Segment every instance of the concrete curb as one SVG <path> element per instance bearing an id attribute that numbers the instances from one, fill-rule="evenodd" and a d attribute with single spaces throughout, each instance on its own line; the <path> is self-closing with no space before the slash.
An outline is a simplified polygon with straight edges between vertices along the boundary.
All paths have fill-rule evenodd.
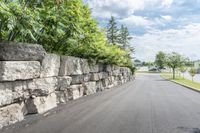
<path id="1" fill-rule="evenodd" d="M 175 81 L 174 81 L 167 79 L 160 75 L 160 77 L 164 79 L 177 84 L 182 86 L 186 88 L 194 91 L 200 93 L 200 90 L 196 89 L 198 88 L 193 88 L 189 86 L 185 85 L 182 84 Z"/>

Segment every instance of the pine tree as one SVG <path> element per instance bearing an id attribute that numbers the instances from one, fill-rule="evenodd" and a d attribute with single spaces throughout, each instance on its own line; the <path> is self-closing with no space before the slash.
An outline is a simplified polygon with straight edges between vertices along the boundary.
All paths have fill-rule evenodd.
<path id="1" fill-rule="evenodd" d="M 129 34 L 128 28 L 126 26 L 122 25 L 121 25 L 119 37 L 119 42 L 124 50 L 125 49 L 126 49 L 130 47 L 129 42 L 132 38 Z"/>
<path id="2" fill-rule="evenodd" d="M 109 43 L 116 45 L 114 44 L 118 43 L 119 39 L 119 29 L 118 29 L 116 21 L 114 17 L 112 15 L 111 18 L 109 21 L 107 28 L 107 36 Z"/>

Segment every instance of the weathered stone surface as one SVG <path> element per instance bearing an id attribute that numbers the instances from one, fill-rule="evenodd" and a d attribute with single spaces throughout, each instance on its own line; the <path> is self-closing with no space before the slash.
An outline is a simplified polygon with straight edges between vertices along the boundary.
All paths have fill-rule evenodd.
<path id="1" fill-rule="evenodd" d="M 80 98 L 82 95 L 83 97 L 83 89 L 84 89 L 82 85 L 71 85 L 69 88 L 69 98 L 70 100 L 74 100 Z"/>
<path id="2" fill-rule="evenodd" d="M 89 66 L 91 74 L 92 73 L 98 73 L 99 71 L 99 65 L 97 64 L 90 64 Z"/>
<path id="3" fill-rule="evenodd" d="M 86 95 L 90 95 L 96 93 L 97 88 L 96 87 L 96 82 L 88 82 L 83 84 L 84 90 Z"/>
<path id="4" fill-rule="evenodd" d="M 9 81 L 22 80 L 31 79 L 39 77 L 40 73 L 40 63 L 36 61 L 0 61 L 0 81 Z"/>
<path id="5" fill-rule="evenodd" d="M 26 103 L 27 110 L 29 114 L 39 113 L 40 114 L 45 112 L 56 107 L 57 105 L 57 101 L 55 93 L 53 93 L 49 94 L 49 95 L 45 97 L 46 96 L 41 97 L 37 97 L 33 98 L 27 100 Z"/>
<path id="6" fill-rule="evenodd" d="M 104 71 L 104 65 L 102 64 L 91 64 L 89 65 L 90 71 L 90 73 L 96 73 Z"/>
<path id="7" fill-rule="evenodd" d="M 91 73 L 90 78 L 91 81 L 97 81 L 108 77 L 108 73 L 106 72 L 102 72 L 98 73 Z"/>
<path id="8" fill-rule="evenodd" d="M 92 81 L 96 81 L 100 80 L 102 76 L 101 73 L 92 73 L 90 77 L 91 82 Z"/>
<path id="9" fill-rule="evenodd" d="M 79 97 L 84 97 L 82 96 L 86 95 L 85 93 L 85 89 L 82 84 L 79 88 Z"/>
<path id="10" fill-rule="evenodd" d="M 58 86 L 57 90 L 59 91 L 63 91 L 68 89 L 72 81 L 72 78 L 68 76 L 64 76 L 62 77 L 58 77 Z"/>
<path id="11" fill-rule="evenodd" d="M 111 68 L 113 68 L 112 65 L 104 65 L 104 71 L 107 72 L 112 72 L 113 69 Z"/>
<path id="12" fill-rule="evenodd" d="M 104 79 L 108 77 L 110 75 L 106 72 L 101 72 L 100 75 L 100 79 Z"/>
<path id="13" fill-rule="evenodd" d="M 79 75 L 83 74 L 81 65 L 80 61 L 82 60 L 79 58 L 68 56 L 61 56 L 60 72 L 59 73 L 60 76 L 75 75 Z"/>
<path id="14" fill-rule="evenodd" d="M 58 76 L 60 65 L 60 56 L 53 54 L 47 54 L 44 58 L 42 62 L 41 70 L 41 74 L 40 77 L 49 77 Z"/>
<path id="15" fill-rule="evenodd" d="M 29 97 L 28 91 L 27 90 L 27 86 L 25 81 L 17 81 L 13 82 L 6 82 L 0 83 L 0 107 L 6 105 L 16 102 L 19 102 Z"/>
<path id="16" fill-rule="evenodd" d="M 80 75 L 72 76 L 72 80 L 71 84 L 73 85 L 77 84 L 81 84 L 85 82 L 88 82 L 90 79 L 90 74 L 86 75 Z"/>
<path id="17" fill-rule="evenodd" d="M 66 103 L 69 99 L 69 94 L 68 90 L 63 90 L 65 91 L 57 91 L 55 92 L 57 99 L 57 104 L 59 104 Z"/>
<path id="18" fill-rule="evenodd" d="M 46 52 L 42 46 L 41 45 L 33 44 L 17 43 L 6 43 L 2 42 L 1 44 L 0 42 L 0 61 L 41 61 L 46 53 Z"/>
<path id="19" fill-rule="evenodd" d="M 109 89 L 114 86 L 112 80 L 113 79 L 109 77 L 105 79 L 102 79 L 102 83 L 104 88 Z"/>
<path id="20" fill-rule="evenodd" d="M 81 69 L 82 67 L 82 73 L 84 74 L 88 74 L 90 72 L 90 68 L 88 62 L 88 60 L 84 59 L 80 59 Z"/>
<path id="21" fill-rule="evenodd" d="M 55 77 L 51 77 L 49 78 L 45 78 L 35 79 L 32 81 L 30 81 L 27 83 L 29 92 L 30 92 L 30 95 L 39 96 L 46 96 L 51 93 L 55 91 L 56 89 L 57 91 L 58 83 L 57 78 Z"/>
<path id="22" fill-rule="evenodd" d="M 117 69 L 113 70 L 112 74 L 113 76 L 117 76 L 121 74 L 120 71 L 120 69 Z"/>
<path id="23" fill-rule="evenodd" d="M 24 104 L 14 104 L 0 108 L 0 128 L 1 128 L 8 125 L 13 124 L 17 122 L 22 121 L 24 118 L 24 111 L 23 113 Z"/>
<path id="24" fill-rule="evenodd" d="M 97 92 L 102 91 L 106 88 L 103 87 L 102 81 L 100 80 L 96 82 L 96 90 Z"/>

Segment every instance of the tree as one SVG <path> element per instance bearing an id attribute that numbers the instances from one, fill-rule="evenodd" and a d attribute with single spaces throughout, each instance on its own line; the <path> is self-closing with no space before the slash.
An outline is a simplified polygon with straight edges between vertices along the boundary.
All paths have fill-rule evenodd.
<path id="1" fill-rule="evenodd" d="M 35 43 L 43 45 L 47 52 L 80 57 L 94 60 L 98 62 L 105 63 L 113 64 L 121 66 L 126 66 L 132 68 L 133 66 L 130 56 L 130 52 L 119 47 L 115 45 L 110 46 L 107 39 L 106 34 L 103 30 L 99 28 L 97 21 L 92 18 L 91 11 L 88 5 L 85 5 L 82 0 L 21 0 L 0 0 L 0 41 L 10 41 L 31 43 Z M 116 23 L 114 19 L 114 30 L 116 27 Z"/>
<path id="2" fill-rule="evenodd" d="M 109 21 L 107 28 L 107 36 L 109 43 L 116 45 L 114 44 L 118 43 L 119 39 L 119 29 L 118 29 L 116 21 L 114 17 L 112 15 L 111 18 Z"/>
<path id="3" fill-rule="evenodd" d="M 186 58 L 177 53 L 173 52 L 170 54 L 168 54 L 166 58 L 166 62 L 167 66 L 170 66 L 168 67 L 172 68 L 173 72 L 173 79 L 175 79 L 175 72 L 178 67 L 182 67 L 185 63 L 186 62 Z"/>
<path id="4" fill-rule="evenodd" d="M 121 25 L 119 36 L 119 43 L 121 44 L 123 49 L 127 49 L 131 47 L 130 46 L 129 43 L 132 38 L 129 34 L 128 28 L 123 25 Z"/>
<path id="5" fill-rule="evenodd" d="M 193 80 L 193 79 L 197 72 L 197 68 L 196 70 L 193 66 L 191 69 L 190 67 L 189 73 L 192 78 L 192 82 Z"/>
<path id="6" fill-rule="evenodd" d="M 183 66 L 179 67 L 179 70 L 182 74 L 184 79 L 184 74 L 187 70 L 187 68 L 188 67 Z"/>
<path id="7" fill-rule="evenodd" d="M 166 54 L 164 52 L 160 51 L 156 56 L 155 63 L 159 69 L 163 69 L 166 63 Z"/>

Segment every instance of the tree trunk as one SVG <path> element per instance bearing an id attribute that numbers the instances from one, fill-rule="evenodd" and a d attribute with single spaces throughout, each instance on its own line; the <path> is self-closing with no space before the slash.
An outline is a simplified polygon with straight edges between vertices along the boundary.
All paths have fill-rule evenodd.
<path id="1" fill-rule="evenodd" d="M 175 68 L 173 68 L 173 79 L 175 79 Z"/>

